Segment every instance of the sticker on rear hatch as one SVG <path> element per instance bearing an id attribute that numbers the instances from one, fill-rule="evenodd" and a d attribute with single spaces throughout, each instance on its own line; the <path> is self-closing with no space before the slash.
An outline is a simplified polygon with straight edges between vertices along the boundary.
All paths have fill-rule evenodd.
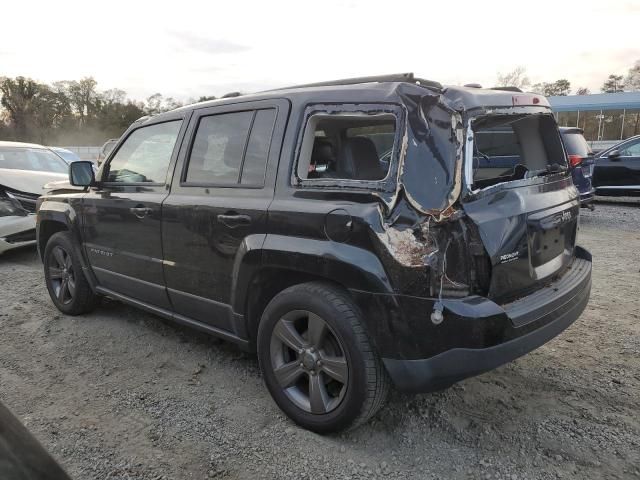
<path id="1" fill-rule="evenodd" d="M 517 251 L 510 253 L 501 255 L 500 258 L 500 262 L 501 264 L 508 263 L 515 260 L 519 258 L 519 251 Z"/>

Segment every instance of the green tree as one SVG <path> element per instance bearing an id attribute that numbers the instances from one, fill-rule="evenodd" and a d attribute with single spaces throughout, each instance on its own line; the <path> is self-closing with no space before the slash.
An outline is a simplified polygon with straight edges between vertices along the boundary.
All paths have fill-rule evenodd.
<path id="1" fill-rule="evenodd" d="M 624 91 L 623 75 L 618 75 L 610 74 L 607 79 L 602 86 L 601 91 L 605 93 L 616 93 Z"/>
<path id="2" fill-rule="evenodd" d="M 32 124 L 31 135 L 37 142 L 46 144 L 51 137 L 53 130 L 61 125 L 64 118 L 68 115 L 67 104 L 59 95 L 46 85 L 40 85 L 38 94 L 34 98 L 32 102 L 33 111 L 31 115 L 30 122 Z"/>
<path id="3" fill-rule="evenodd" d="M 78 81 L 70 80 L 53 82 L 49 85 L 23 77 L 9 78 L 0 76 L 0 140 L 8 139 L 53 144 L 100 145 L 108 138 L 120 136 L 131 123 L 148 113 L 155 114 L 180 107 L 183 103 L 171 97 L 163 97 L 160 93 L 150 96 L 146 102 L 138 102 L 128 99 L 125 90 L 114 88 L 100 92 L 96 81 L 91 77 L 86 77 Z"/>
<path id="4" fill-rule="evenodd" d="M 0 93 L 3 97 L 0 101 L 1 105 L 5 108 L 16 140 L 27 140 L 29 137 L 29 124 L 34 111 L 34 100 L 41 90 L 41 86 L 35 81 L 31 79 L 20 76 L 13 79 L 5 77 L 0 79 Z"/>
<path id="5" fill-rule="evenodd" d="M 527 89 L 531 85 L 529 77 L 526 74 L 526 68 L 522 66 L 518 66 L 513 70 L 504 74 L 497 72 L 497 87 L 503 87 L 510 86 L 519 88 L 523 90 Z"/>
<path id="6" fill-rule="evenodd" d="M 77 117 L 79 127 L 84 126 L 90 118 L 94 117 L 100 105 L 100 99 L 96 89 L 97 83 L 93 77 L 86 77 L 78 81 L 70 81 L 68 87 L 68 95 Z"/>
<path id="7" fill-rule="evenodd" d="M 546 96 L 565 96 L 569 94 L 571 89 L 571 86 L 569 81 L 565 79 L 559 79 L 554 82 L 550 83 L 546 82 L 538 83 L 533 85 L 532 90 L 536 93 Z"/>
<path id="8" fill-rule="evenodd" d="M 146 101 L 145 110 L 148 115 L 154 115 L 162 112 L 162 108 L 163 96 L 159 93 L 155 93 L 147 98 Z"/>
<path id="9" fill-rule="evenodd" d="M 184 106 L 181 102 L 177 101 L 171 97 L 164 98 L 161 93 L 155 93 L 147 98 L 145 108 L 146 113 L 149 115 L 154 115 L 171 110 Z"/>
<path id="10" fill-rule="evenodd" d="M 124 130 L 136 120 L 145 115 L 143 106 L 132 101 L 124 101 L 124 96 L 121 101 L 106 101 L 103 103 L 96 123 L 99 131 L 103 132 L 107 138 L 120 136 Z"/>

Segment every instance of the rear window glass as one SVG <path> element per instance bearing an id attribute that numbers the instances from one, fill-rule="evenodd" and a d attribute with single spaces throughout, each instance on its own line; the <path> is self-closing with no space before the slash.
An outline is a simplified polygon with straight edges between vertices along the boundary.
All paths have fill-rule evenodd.
<path id="1" fill-rule="evenodd" d="M 477 150 L 491 157 L 510 156 L 520 156 L 520 149 L 517 138 L 512 129 L 499 129 L 490 129 L 478 132 L 475 137 L 475 141 Z"/>
<path id="2" fill-rule="evenodd" d="M 473 123 L 474 138 L 473 147 L 473 188 L 484 188 L 499 183 L 542 175 L 567 167 L 556 123 L 551 115 L 543 114 L 526 114 L 524 115 L 495 115 L 483 117 Z"/>
<path id="3" fill-rule="evenodd" d="M 578 155 L 584 157 L 592 155 L 592 152 L 590 148 L 583 135 L 577 132 L 575 133 L 563 133 L 562 136 L 563 142 L 568 155 Z"/>

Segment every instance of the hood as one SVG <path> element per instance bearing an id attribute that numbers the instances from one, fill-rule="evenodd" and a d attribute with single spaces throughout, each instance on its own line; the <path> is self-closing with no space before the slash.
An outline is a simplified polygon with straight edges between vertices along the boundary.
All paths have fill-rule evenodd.
<path id="1" fill-rule="evenodd" d="M 11 169 L 0 169 L 0 185 L 4 186 L 10 189 L 33 194 L 39 196 L 43 194 L 47 191 L 44 187 L 48 183 L 53 182 L 68 181 L 68 175 L 61 173 Z"/>

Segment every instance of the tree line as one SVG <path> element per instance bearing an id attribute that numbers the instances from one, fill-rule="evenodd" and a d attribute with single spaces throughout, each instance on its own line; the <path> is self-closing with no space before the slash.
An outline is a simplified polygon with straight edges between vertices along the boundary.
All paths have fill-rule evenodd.
<path id="1" fill-rule="evenodd" d="M 32 79 L 19 76 L 14 78 L 0 77 L 0 140 L 8 140 L 32 142 L 48 145 L 99 145 L 109 138 L 119 137 L 130 124 L 139 118 L 180 107 L 182 103 L 170 97 L 165 97 L 159 93 L 150 96 L 144 101 L 136 101 L 128 98 L 125 91 L 118 88 L 100 91 L 94 77 L 86 77 L 76 81 L 60 81 L 50 84 L 42 83 Z M 519 67 L 505 74 L 497 73 L 497 86 L 513 86 L 547 96 L 571 94 L 571 82 L 566 79 L 532 84 L 524 67 Z M 626 75 L 612 74 L 602 83 L 601 92 L 614 93 L 624 91 L 640 91 L 640 59 L 628 71 Z M 587 88 L 581 87 L 574 90 L 579 96 L 591 93 Z M 191 99 L 189 103 L 214 99 L 214 96 L 204 96 L 197 99 Z"/>
<path id="2" fill-rule="evenodd" d="M 569 80 L 565 79 L 561 79 L 551 82 L 541 82 L 532 84 L 528 76 L 524 67 L 520 66 L 505 74 L 497 73 L 497 82 L 498 86 L 513 86 L 536 93 L 547 96 L 565 96 L 571 94 L 571 84 Z M 627 75 L 615 74 L 610 74 L 605 80 L 600 89 L 602 93 L 617 93 L 627 91 L 640 91 L 640 59 L 628 70 Z M 579 87 L 573 92 L 577 95 L 586 95 L 591 93 L 587 87 Z"/>
<path id="3" fill-rule="evenodd" d="M 0 140 L 7 140 L 31 142 L 49 145 L 99 145 L 109 138 L 119 137 L 130 124 L 141 117 L 158 113 L 180 107 L 182 103 L 170 97 L 164 97 L 159 93 L 152 95 L 142 102 L 128 99 L 125 91 L 120 89 L 98 90 L 98 84 L 94 78 L 88 77 L 75 81 L 60 81 L 50 84 L 42 83 L 32 79 L 19 76 L 14 78 L 0 77 Z M 191 102 L 208 100 L 216 97 L 201 97 Z"/>

